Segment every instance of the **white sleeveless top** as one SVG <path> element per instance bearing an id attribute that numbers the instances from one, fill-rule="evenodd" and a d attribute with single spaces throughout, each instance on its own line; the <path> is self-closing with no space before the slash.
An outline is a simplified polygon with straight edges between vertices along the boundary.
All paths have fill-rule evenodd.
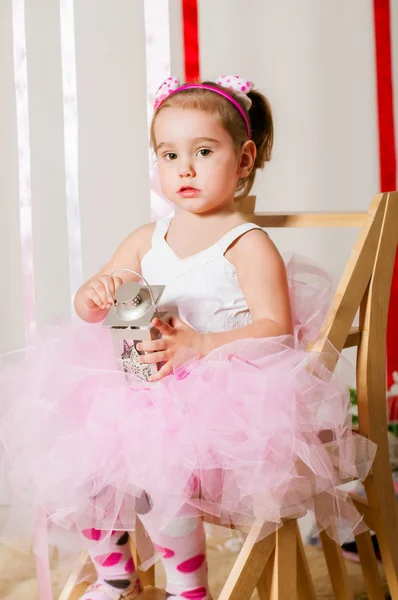
<path id="1" fill-rule="evenodd" d="M 158 308 L 177 315 L 199 332 L 217 332 L 230 330 L 250 324 L 251 316 L 246 301 L 238 283 L 236 269 L 225 257 L 225 253 L 234 241 L 249 230 L 262 228 L 252 223 L 244 223 L 231 230 L 212 246 L 186 258 L 180 258 L 171 248 L 165 239 L 171 220 L 158 221 L 152 239 L 152 247 L 142 259 L 141 264 L 142 274 L 151 285 L 166 285 Z"/>

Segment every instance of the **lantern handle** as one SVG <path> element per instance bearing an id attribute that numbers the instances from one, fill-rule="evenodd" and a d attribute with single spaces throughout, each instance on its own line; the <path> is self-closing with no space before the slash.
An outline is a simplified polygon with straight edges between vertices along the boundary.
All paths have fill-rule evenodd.
<path id="1" fill-rule="evenodd" d="M 120 268 L 113 271 L 108 275 L 107 284 L 108 290 L 111 296 L 113 297 L 113 295 L 110 288 L 109 282 L 113 275 L 118 272 L 123 271 L 129 272 L 136 275 L 141 279 L 144 281 L 148 288 L 150 295 L 153 307 L 156 312 L 158 318 L 160 318 L 156 302 L 155 301 L 152 290 L 148 282 L 143 275 L 129 268 Z M 115 298 L 113 302 L 116 302 Z"/>

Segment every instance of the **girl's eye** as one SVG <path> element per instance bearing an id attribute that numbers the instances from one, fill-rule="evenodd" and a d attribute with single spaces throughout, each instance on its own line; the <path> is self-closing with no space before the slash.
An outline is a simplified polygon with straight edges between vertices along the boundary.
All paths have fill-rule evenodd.
<path id="1" fill-rule="evenodd" d="M 177 158 L 177 154 L 175 153 L 169 152 L 165 154 L 164 157 L 167 160 L 175 160 Z"/>
<path id="2" fill-rule="evenodd" d="M 197 156 L 207 157 L 213 152 L 209 149 L 207 148 L 203 148 L 199 150 L 198 149 Z"/>

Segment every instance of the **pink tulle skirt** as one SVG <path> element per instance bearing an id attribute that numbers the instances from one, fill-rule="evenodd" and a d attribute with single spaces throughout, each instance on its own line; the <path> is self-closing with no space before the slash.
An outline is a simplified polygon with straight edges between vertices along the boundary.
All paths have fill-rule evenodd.
<path id="1" fill-rule="evenodd" d="M 37 507 L 45 514 L 55 543 L 66 545 L 77 527 L 103 529 L 134 529 L 136 516 L 155 507 L 164 524 L 188 509 L 194 514 L 209 514 L 246 531 L 258 518 L 265 521 L 264 535 L 278 528 L 284 518 L 295 518 L 313 509 L 319 529 L 343 532 L 343 537 L 362 529 L 361 517 L 347 495 L 338 487 L 344 480 L 367 476 L 376 450 L 373 444 L 351 432 L 348 386 L 338 372 L 327 371 L 328 358 L 306 351 L 306 341 L 317 334 L 331 292 L 327 276 L 313 267 L 290 262 L 288 268 L 296 326 L 295 334 L 276 338 L 240 340 L 216 349 L 203 359 L 193 358 L 176 366 L 173 374 L 156 383 L 128 383 L 117 367 L 109 330 L 97 325 L 78 324 L 55 327 L 24 352 L 24 358 L 15 365 L 3 367 L 1 378 L 0 441 L 1 477 L 11 506 L 2 537 L 24 550 L 34 534 Z"/>

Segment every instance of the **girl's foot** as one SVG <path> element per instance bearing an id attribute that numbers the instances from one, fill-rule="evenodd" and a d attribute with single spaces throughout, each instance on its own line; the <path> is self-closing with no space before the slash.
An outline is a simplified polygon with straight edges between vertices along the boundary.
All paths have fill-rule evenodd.
<path id="1" fill-rule="evenodd" d="M 117 531 L 108 532 L 95 529 L 83 529 L 81 534 L 94 566 L 98 577 L 96 583 L 90 586 L 80 600 L 131 600 L 139 596 L 142 591 L 142 587 L 136 570 L 129 543 L 129 533 Z"/>
<path id="2" fill-rule="evenodd" d="M 132 600 L 139 597 L 143 591 L 143 587 L 138 579 L 126 589 L 119 589 L 100 579 L 98 579 L 96 583 L 90 586 L 80 600 Z"/>
<path id="3" fill-rule="evenodd" d="M 210 600 L 210 596 L 208 584 L 206 552 L 206 537 L 202 520 L 198 517 L 189 515 L 177 517 L 159 529 L 158 523 L 152 520 L 152 515 L 150 511 L 147 515 L 140 517 L 152 541 L 156 550 L 160 556 L 165 570 L 167 584 L 165 592 L 165 600 Z"/>

